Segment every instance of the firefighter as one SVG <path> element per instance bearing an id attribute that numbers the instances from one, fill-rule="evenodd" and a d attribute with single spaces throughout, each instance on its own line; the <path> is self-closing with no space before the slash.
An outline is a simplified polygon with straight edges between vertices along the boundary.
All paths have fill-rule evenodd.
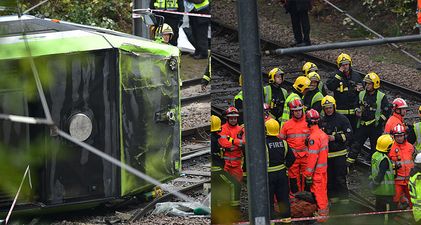
<path id="1" fill-rule="evenodd" d="M 414 133 L 414 142 L 413 140 L 414 144 L 417 154 L 421 152 L 421 122 L 418 122 L 413 125 L 412 133 Z M 420 119 L 421 117 L 421 106 L 419 106 L 418 112 L 419 114 Z"/>
<path id="2" fill-rule="evenodd" d="M 375 151 L 375 147 L 377 139 L 383 132 L 383 125 L 390 113 L 390 107 L 384 93 L 379 90 L 380 86 L 380 78 L 376 73 L 372 72 L 364 76 L 365 90 L 359 93 L 359 108 L 355 109 L 358 120 L 357 129 L 354 136 L 354 140 L 351 149 L 351 151 L 348 156 L 347 161 L 350 164 L 354 163 L 361 149 L 367 138 L 371 139 L 370 140 L 371 152 L 369 152 L 369 158 Z"/>
<path id="3" fill-rule="evenodd" d="M 299 76 L 295 81 L 293 85 L 293 89 L 292 91 L 288 96 L 285 101 L 284 107 L 281 119 L 281 128 L 282 128 L 285 122 L 290 119 L 290 112 L 289 103 L 295 99 L 299 98 L 301 101 L 301 97 L 307 92 L 311 82 L 310 81 L 307 77 L 303 76 Z"/>
<path id="4" fill-rule="evenodd" d="M 242 162 L 242 146 L 244 145 L 241 134 L 243 128 L 237 124 L 239 114 L 237 109 L 231 105 L 225 112 L 225 114 L 228 122 L 223 125 L 218 142 L 224 150 L 224 157 L 223 157 L 225 161 L 224 170 L 230 174 L 237 179 L 237 181 L 241 182 L 243 177 Z"/>
<path id="5" fill-rule="evenodd" d="M 394 162 L 395 166 L 396 173 L 395 180 L 395 194 L 393 198 L 393 202 L 400 208 L 406 208 L 405 204 L 409 204 L 412 208 L 412 204 L 410 201 L 410 196 L 408 186 L 409 179 L 409 175 L 411 170 L 414 166 L 413 157 L 414 149 L 412 145 L 406 140 L 406 131 L 404 125 L 399 124 L 392 130 L 392 134 L 395 140 L 393 145 L 389 154 L 390 159 Z"/>
<path id="6" fill-rule="evenodd" d="M 392 200 L 395 193 L 394 174 L 394 168 L 392 162 L 388 156 L 388 152 L 389 153 L 394 141 L 390 134 L 383 134 L 378 138 L 376 146 L 376 152 L 372 155 L 371 164 L 371 174 L 369 178 L 370 182 L 369 185 L 371 188 L 371 192 L 375 195 L 376 199 L 375 207 L 377 211 L 388 211 L 392 209 L 393 202 Z M 385 213 L 384 220 L 386 225 L 389 216 Z"/>
<path id="7" fill-rule="evenodd" d="M 406 102 L 406 101 L 401 98 L 397 98 L 393 100 L 392 105 L 393 114 L 392 115 L 387 121 L 385 126 L 384 133 L 389 134 L 390 134 L 394 127 L 398 124 L 404 125 L 404 117 L 406 114 L 408 106 Z"/>
<path id="8" fill-rule="evenodd" d="M 212 159 L 211 176 L 211 182 L 213 193 L 211 202 L 213 211 L 215 216 L 212 217 L 212 223 L 220 223 L 233 222 L 226 219 L 234 218 L 238 217 L 239 212 L 238 210 L 240 197 L 241 185 L 237 180 L 224 170 L 224 166 L 225 162 L 223 158 L 223 153 L 222 149 L 218 143 L 220 136 L 219 132 L 221 132 L 221 119 L 213 114 L 211 117 L 211 155 Z M 225 212 L 228 212 L 230 216 L 227 218 L 217 216 Z"/>
<path id="9" fill-rule="evenodd" d="M 322 97 L 323 99 L 323 94 L 319 91 L 318 86 L 320 82 L 320 77 L 318 73 L 316 72 L 310 72 L 307 76 L 310 80 L 311 82 L 309 87 L 308 90 L 303 97 L 304 107 L 305 105 L 305 110 L 310 109 L 314 109 L 320 113 L 322 109 L 321 103 Z"/>
<path id="10" fill-rule="evenodd" d="M 285 102 L 288 96 L 288 92 L 283 88 L 281 86 L 284 80 L 284 73 L 281 69 L 276 67 L 271 70 L 268 75 L 268 79 L 269 85 L 265 86 L 264 89 L 264 99 L 265 103 L 267 103 L 271 109 L 270 112 L 273 117 L 274 118 L 280 122 L 281 122 L 281 120 L 284 108 Z"/>
<path id="11" fill-rule="evenodd" d="M 274 119 L 270 119 L 265 122 L 266 136 L 266 146 L 268 158 L 268 172 L 269 192 L 271 219 L 279 218 L 283 219 L 290 223 L 291 215 L 290 211 L 289 192 L 288 178 L 286 170 L 293 164 L 295 159 L 294 155 L 287 147 L 285 141 L 282 141 L 277 137 L 279 133 L 279 123 Z M 274 198 L 276 198 L 280 214 L 279 217 L 275 215 L 274 206 Z"/>
<path id="12" fill-rule="evenodd" d="M 349 192 L 347 184 L 347 177 L 346 156 L 348 152 L 349 144 L 352 137 L 352 128 L 349 121 L 346 116 L 336 112 L 336 100 L 331 96 L 328 95 L 323 98 L 321 102 L 323 109 L 324 115 L 321 120 L 320 125 L 322 130 L 328 135 L 329 141 L 328 166 L 328 191 L 331 203 L 339 202 L 345 204 L 350 200 L 348 198 Z"/>
<path id="13" fill-rule="evenodd" d="M 409 188 L 411 199 L 411 201 L 413 205 L 413 215 L 417 225 L 421 225 L 421 203 L 420 205 L 421 199 L 421 155 L 419 152 L 416 156 L 414 161 L 415 165 L 413 169 L 411 170 L 409 184 Z"/>
<path id="14" fill-rule="evenodd" d="M 235 109 L 236 107 L 239 112 L 239 116 L 238 121 L 239 124 L 243 124 L 243 94 L 241 89 L 238 94 L 234 97 L 234 103 Z M 239 86 L 242 87 L 243 82 L 243 78 L 242 74 L 240 74 L 239 79 Z"/>
<path id="15" fill-rule="evenodd" d="M 306 114 L 306 122 L 310 130 L 310 133 L 307 140 L 308 150 L 308 159 L 304 173 L 305 180 L 306 184 L 306 189 L 311 191 L 314 195 L 316 200 L 317 207 L 317 211 L 316 216 L 328 216 L 329 210 L 328 206 L 327 187 L 327 168 L 329 137 L 319 128 L 318 124 L 320 117 L 319 113 L 315 109 L 310 109 Z M 325 219 L 318 219 L 317 222 L 324 222 L 328 219 L 324 218 Z"/>
<path id="16" fill-rule="evenodd" d="M 355 114 L 355 110 L 358 106 L 358 98 L 359 92 L 364 89 L 362 85 L 362 80 L 359 74 L 355 73 L 352 69 L 352 61 L 351 57 L 347 54 L 341 53 L 337 58 L 336 62 L 338 67 L 338 70 L 335 75 L 330 78 L 326 83 L 326 86 L 328 90 L 332 91 L 337 102 L 337 112 L 345 115 L 349 120 L 354 131 L 356 131 L 356 126 L 357 124 Z"/>
<path id="17" fill-rule="evenodd" d="M 173 29 L 168 24 L 164 23 L 162 27 L 156 30 L 155 41 L 159 43 L 162 43 L 169 44 L 169 43 L 172 39 L 174 35 Z"/>
<path id="18" fill-rule="evenodd" d="M 289 147 L 292 151 L 296 159 L 293 165 L 289 168 L 288 173 L 290 185 L 290 190 L 292 194 L 304 190 L 304 184 L 305 180 L 302 176 L 306 166 L 308 153 L 307 148 L 305 141 L 309 134 L 309 130 L 306 122 L 305 117 L 303 110 L 303 105 L 300 99 L 297 98 L 289 103 L 289 109 L 291 110 L 292 118 L 285 123 L 281 129 L 279 137 L 283 140 L 286 140 Z"/>
<path id="19" fill-rule="evenodd" d="M 151 0 L 149 8 L 154 9 L 170 11 L 174 11 L 184 12 L 184 1 L 182 0 Z M 181 21 L 182 16 L 176 14 L 161 12 L 155 12 L 155 14 L 159 15 L 164 17 L 164 22 L 172 28 L 173 32 L 173 36 L 170 40 L 169 43 L 172 45 L 177 46 L 177 42 L 178 36 L 179 25 Z"/>
<path id="20" fill-rule="evenodd" d="M 310 72 L 314 72 L 318 73 L 318 69 L 317 65 L 311 62 L 307 62 L 303 65 L 302 70 L 304 75 L 308 77 L 308 75 Z M 327 95 L 326 94 L 323 81 L 322 82 L 319 78 L 319 82 L 317 86 L 317 87 L 322 94 L 325 95 Z"/>
<path id="21" fill-rule="evenodd" d="M 271 119 L 273 119 L 270 113 L 270 106 L 266 103 L 263 104 L 264 115 L 263 113 L 264 119 L 265 122 Z"/>

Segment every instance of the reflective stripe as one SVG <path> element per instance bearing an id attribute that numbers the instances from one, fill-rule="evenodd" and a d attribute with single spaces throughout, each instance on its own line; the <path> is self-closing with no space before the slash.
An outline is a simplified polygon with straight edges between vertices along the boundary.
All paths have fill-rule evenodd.
<path id="1" fill-rule="evenodd" d="M 351 115 L 355 114 L 355 109 L 337 109 L 336 112 L 346 115 Z"/>
<path id="2" fill-rule="evenodd" d="M 342 80 L 342 77 L 340 75 L 336 74 L 335 73 L 335 78 L 339 80 Z"/>
<path id="3" fill-rule="evenodd" d="M 161 9 L 176 10 L 178 7 L 178 1 L 176 0 L 155 0 L 154 5 L 155 8 L 157 9 Z"/>
<path id="4" fill-rule="evenodd" d="M 347 140 L 345 134 L 343 134 L 343 133 L 339 135 L 342 137 L 344 143 L 346 140 Z"/>
<path id="5" fill-rule="evenodd" d="M 327 163 L 323 163 L 322 164 L 318 164 L 317 163 L 316 168 L 321 168 L 327 166 Z"/>
<path id="6" fill-rule="evenodd" d="M 198 11 L 202 9 L 207 8 L 209 5 L 209 0 L 204 0 L 202 3 L 198 4 L 194 4 L 195 10 Z"/>
<path id="7" fill-rule="evenodd" d="M 241 148 L 243 146 L 243 142 L 242 138 L 239 142 Z"/>
<path id="8" fill-rule="evenodd" d="M 347 91 L 349 90 L 348 87 L 342 88 L 342 90 L 339 86 L 336 90 L 340 92 Z"/>
<path id="9" fill-rule="evenodd" d="M 241 90 L 234 98 L 234 101 L 238 99 L 243 100 L 243 95 Z"/>
<path id="10" fill-rule="evenodd" d="M 316 150 L 309 150 L 309 153 L 316 154 L 323 151 L 328 149 L 328 146 L 325 146 L 321 148 Z"/>
<path id="11" fill-rule="evenodd" d="M 411 177 L 409 176 L 397 176 L 396 175 L 395 180 L 407 180 Z"/>
<path id="12" fill-rule="evenodd" d="M 222 159 L 234 161 L 235 160 L 240 160 L 243 158 L 239 157 L 229 157 L 225 156 L 221 158 L 224 158 Z"/>
<path id="13" fill-rule="evenodd" d="M 355 161 L 355 159 L 351 158 L 347 158 L 347 160 L 346 161 L 350 163 L 354 163 Z"/>
<path id="14" fill-rule="evenodd" d="M 310 168 L 306 168 L 306 171 L 310 172 L 314 172 L 314 169 Z"/>
<path id="15" fill-rule="evenodd" d="M 292 148 L 290 149 L 294 152 L 303 152 L 308 151 L 308 148 L 300 149 L 296 149 Z"/>
<path id="16" fill-rule="evenodd" d="M 212 78 L 206 75 L 203 75 L 202 79 L 205 79 L 206 81 L 210 81 L 211 79 Z"/>
<path id="17" fill-rule="evenodd" d="M 274 172 L 279 171 L 286 168 L 287 167 L 283 164 L 276 166 L 268 167 L 267 172 Z"/>
<path id="18" fill-rule="evenodd" d="M 343 150 L 334 152 L 329 152 L 328 154 L 328 158 L 338 157 L 339 156 L 343 156 L 347 154 L 348 152 L 348 150 L 346 149 Z"/>
<path id="19" fill-rule="evenodd" d="M 406 160 L 402 161 L 398 161 L 403 165 L 404 164 L 413 164 L 413 160 Z"/>
<path id="20" fill-rule="evenodd" d="M 310 134 L 299 133 L 297 134 L 289 134 L 285 137 L 288 138 L 293 138 L 304 137 L 308 137 L 309 135 Z"/>
<path id="21" fill-rule="evenodd" d="M 218 166 L 212 166 L 211 168 L 211 172 L 216 172 L 224 170 L 220 167 Z"/>
<path id="22" fill-rule="evenodd" d="M 370 125 L 371 124 L 377 120 L 375 119 L 368 121 L 360 121 L 360 124 L 366 126 Z"/>
<path id="23" fill-rule="evenodd" d="M 385 94 L 378 90 L 377 91 L 376 98 L 376 102 L 375 117 L 374 121 L 371 120 L 369 121 L 364 122 L 366 127 L 367 126 L 370 125 L 370 124 L 375 121 L 375 126 L 377 126 L 382 115 L 381 112 L 381 104 L 383 97 L 384 99 Z M 362 105 L 366 92 L 365 90 L 359 93 L 359 104 Z M 359 124 L 364 125 L 363 122 L 362 124 L 360 118 L 357 123 L 357 128 L 359 128 Z M 384 116 L 383 117 L 384 119 Z"/>
<path id="24" fill-rule="evenodd" d="M 227 138 L 229 136 L 223 135 L 219 136 L 222 138 Z"/>

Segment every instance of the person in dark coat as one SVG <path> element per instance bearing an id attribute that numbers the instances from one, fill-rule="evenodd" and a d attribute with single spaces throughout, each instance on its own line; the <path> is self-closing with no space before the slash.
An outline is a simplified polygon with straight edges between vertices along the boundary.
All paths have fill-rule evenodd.
<path id="1" fill-rule="evenodd" d="M 292 45 L 298 47 L 311 45 L 310 36 L 310 24 L 309 20 L 308 11 L 312 8 L 311 0 L 282 0 L 287 13 L 289 13 L 291 17 L 291 21 L 294 35 L 295 43 Z"/>

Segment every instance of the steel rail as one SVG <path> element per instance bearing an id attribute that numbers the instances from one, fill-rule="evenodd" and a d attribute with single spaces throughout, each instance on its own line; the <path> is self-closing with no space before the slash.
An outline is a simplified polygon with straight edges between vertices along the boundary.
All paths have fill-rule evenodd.
<path id="1" fill-rule="evenodd" d="M 182 105 L 186 105 L 195 102 L 200 102 L 206 100 L 210 101 L 211 99 L 211 93 L 204 93 L 206 94 L 201 94 L 193 96 L 185 97 L 181 99 L 181 103 Z"/>

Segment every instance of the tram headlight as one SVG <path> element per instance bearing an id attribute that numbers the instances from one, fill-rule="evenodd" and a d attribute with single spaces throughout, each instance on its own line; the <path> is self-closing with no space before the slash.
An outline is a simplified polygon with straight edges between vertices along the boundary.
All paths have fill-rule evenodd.
<path id="1" fill-rule="evenodd" d="M 77 113 L 70 118 L 69 131 L 70 135 L 80 141 L 84 141 L 88 139 L 92 133 L 92 122 L 90 118 L 86 115 L 82 113 Z"/>

